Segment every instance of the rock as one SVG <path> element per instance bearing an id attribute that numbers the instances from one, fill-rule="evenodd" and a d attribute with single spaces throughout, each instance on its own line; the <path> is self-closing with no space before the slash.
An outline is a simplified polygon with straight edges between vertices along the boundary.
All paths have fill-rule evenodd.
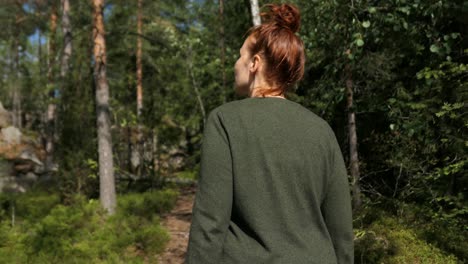
<path id="1" fill-rule="evenodd" d="M 11 113 L 4 109 L 4 108 L 1 102 L 0 103 L 0 128 L 4 128 L 10 126 L 11 124 Z"/>
<path id="2" fill-rule="evenodd" d="M 24 176 L 24 180 L 30 181 L 33 182 L 37 181 L 38 177 L 37 175 L 31 172 L 29 172 L 25 175 Z"/>
<path id="3" fill-rule="evenodd" d="M 18 185 L 22 187 L 26 190 L 31 188 L 38 180 L 38 176 L 35 174 L 31 172 L 29 172 L 25 174 L 21 174 L 18 178 L 17 176 L 16 182 Z"/>
<path id="4" fill-rule="evenodd" d="M 9 125 L 10 120 L 10 116 L 8 112 L 4 110 L 0 103 L 0 192 L 8 192 L 21 193 L 26 191 L 37 182 L 41 180 L 43 175 L 47 174 L 43 161 L 45 157 L 45 152 L 37 134 L 32 131 L 24 130 L 24 136 L 19 129 L 13 126 Z M 5 125 L 9 126 L 3 127 Z"/>
<path id="5" fill-rule="evenodd" d="M 24 187 L 19 184 L 14 180 L 10 180 L 9 182 L 4 183 L 4 186 L 2 186 L 2 189 L 0 189 L 1 192 L 12 193 L 22 193 L 26 192 L 26 191 L 25 187 Z"/>
<path id="6" fill-rule="evenodd" d="M 30 161 L 36 164 L 37 165 L 42 166 L 43 164 L 38 158 L 34 152 L 34 150 L 27 148 L 19 155 L 17 159 L 26 160 Z"/>
<path id="7" fill-rule="evenodd" d="M 25 148 L 21 153 L 21 154 L 16 157 L 12 160 L 14 163 L 14 170 L 15 170 L 17 174 L 21 173 L 25 174 L 29 172 L 38 172 L 42 171 L 44 166 L 42 162 L 38 159 L 33 149 L 29 148 Z"/>
<path id="8" fill-rule="evenodd" d="M 26 161 L 14 165 L 14 170 L 18 173 L 26 173 L 34 170 L 34 163 Z"/>
<path id="9" fill-rule="evenodd" d="M 21 132 L 19 129 L 13 126 L 8 126 L 10 127 L 3 128 L 1 129 L 1 133 L 3 138 L 3 142 L 7 144 L 5 145 L 20 144 L 21 140 L 22 133 Z"/>
<path id="10" fill-rule="evenodd" d="M 37 165 L 35 166 L 34 167 L 34 171 L 32 171 L 36 174 L 40 175 L 46 173 L 45 166 L 43 165 Z M 57 170 L 58 172 L 58 169 Z"/>

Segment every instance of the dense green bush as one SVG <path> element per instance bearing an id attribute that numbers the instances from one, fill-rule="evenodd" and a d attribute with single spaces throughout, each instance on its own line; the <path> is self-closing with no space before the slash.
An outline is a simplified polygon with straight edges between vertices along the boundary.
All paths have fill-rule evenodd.
<path id="1" fill-rule="evenodd" d="M 97 200 L 88 199 L 81 195 L 71 196 L 71 205 L 58 204 L 50 201 L 57 201 L 57 196 L 52 193 L 49 200 L 44 196 L 45 203 L 34 202 L 25 197 L 34 197 L 33 193 L 16 199 L 16 203 L 23 213 L 17 216 L 19 220 L 15 226 L 11 227 L 11 221 L 7 218 L 0 222 L 0 263 L 142 263 L 146 259 L 155 264 L 157 254 L 162 252 L 169 239 L 168 233 L 160 224 L 160 218 L 158 214 L 169 211 L 174 205 L 179 192 L 170 189 L 141 193 L 123 194 L 118 197 L 118 208 L 116 214 L 108 216 L 102 208 Z M 24 212 L 29 212 L 36 217 L 34 222 L 27 214 L 23 215 Z M 48 207 L 55 203 L 51 211 Z M 41 209 L 47 213 L 40 214 Z M 36 208 L 32 209 L 34 203 Z M 27 221 L 20 220 L 31 219 Z"/>
<path id="2" fill-rule="evenodd" d="M 16 208 L 16 212 L 17 216 L 26 219 L 31 220 L 35 220 L 44 217 L 49 213 L 52 208 L 60 203 L 60 199 L 58 194 L 54 193 L 40 192 L 34 192 L 30 193 L 25 193 L 18 196 L 15 202 Z"/>
<path id="3" fill-rule="evenodd" d="M 0 220 L 6 217 L 11 218 L 13 211 L 14 206 L 14 211 L 15 217 L 24 220 L 29 220 L 34 221 L 43 217 L 47 215 L 50 211 L 55 206 L 60 203 L 60 199 L 58 193 L 50 193 L 43 191 L 38 190 L 34 190 L 29 192 L 16 194 L 6 193 L 0 193 Z"/>
<path id="4" fill-rule="evenodd" d="M 11 221 L 0 221 L 0 263 L 26 263 L 26 256 L 24 248 L 22 241 L 26 234 L 25 230 L 17 226 L 11 226 Z"/>
<path id="5" fill-rule="evenodd" d="M 154 214 L 158 214 L 163 213 L 168 211 L 175 205 L 176 199 L 179 193 L 176 189 L 172 189 L 168 188 L 161 191 L 150 191 L 142 193 L 131 193 L 120 196 L 118 200 L 118 209 L 124 214 L 132 215 L 136 215 L 141 217 L 150 218 Z"/>

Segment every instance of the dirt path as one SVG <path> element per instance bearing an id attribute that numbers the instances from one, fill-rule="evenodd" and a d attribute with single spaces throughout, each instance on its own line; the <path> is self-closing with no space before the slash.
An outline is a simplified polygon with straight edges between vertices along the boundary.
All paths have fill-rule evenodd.
<path id="1" fill-rule="evenodd" d="M 162 224 L 169 231 L 171 238 L 164 252 L 158 258 L 158 264 L 183 264 L 186 252 L 192 215 L 192 211 L 196 188 L 192 186 L 180 188 L 180 194 L 174 208 L 171 212 L 162 215 Z"/>

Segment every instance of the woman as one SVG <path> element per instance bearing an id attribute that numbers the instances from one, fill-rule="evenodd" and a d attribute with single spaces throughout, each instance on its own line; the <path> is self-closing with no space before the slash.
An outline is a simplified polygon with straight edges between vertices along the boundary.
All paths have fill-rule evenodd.
<path id="1" fill-rule="evenodd" d="M 212 110 L 208 116 L 203 136 L 199 182 L 194 204 L 185 264 L 268 264 L 353 263 L 353 239 L 351 203 L 346 170 L 341 151 L 333 131 L 327 122 L 303 106 L 287 99 L 284 94 L 303 76 L 305 56 L 302 41 L 294 34 L 299 30 L 300 16 L 298 9 L 290 4 L 277 5 L 267 5 L 270 11 L 261 15 L 265 21 L 262 25 L 252 28 L 240 51 L 240 56 L 235 65 L 236 93 L 249 97 L 226 103 Z"/>

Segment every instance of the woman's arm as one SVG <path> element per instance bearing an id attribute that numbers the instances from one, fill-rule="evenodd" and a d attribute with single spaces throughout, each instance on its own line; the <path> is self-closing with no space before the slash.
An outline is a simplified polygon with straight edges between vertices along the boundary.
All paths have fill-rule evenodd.
<path id="1" fill-rule="evenodd" d="M 328 190 L 326 192 L 326 196 L 322 204 L 321 209 L 330 235 L 333 243 L 338 264 L 350 264 L 354 263 L 354 237 L 352 221 L 352 211 L 350 191 L 346 168 L 340 148 L 334 134 L 333 137 L 331 147 L 331 173 L 329 176 Z"/>
<path id="2" fill-rule="evenodd" d="M 185 264 L 207 264 L 214 263 L 219 264 L 222 254 L 224 238 L 227 232 L 230 220 L 233 197 L 232 190 L 233 190 L 232 177 L 232 162 L 228 137 L 223 125 L 221 114 L 217 109 L 213 109 L 208 116 L 204 129 L 201 150 L 200 173 L 198 182 L 198 186 L 193 207 L 192 221 L 190 230 L 189 239 Z"/>

